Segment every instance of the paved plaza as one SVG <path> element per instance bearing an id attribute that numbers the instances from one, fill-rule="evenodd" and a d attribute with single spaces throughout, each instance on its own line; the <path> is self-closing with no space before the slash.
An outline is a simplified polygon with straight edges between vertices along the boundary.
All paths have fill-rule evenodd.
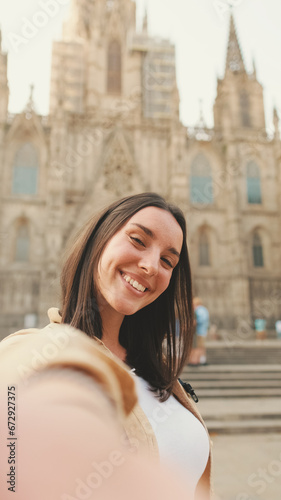
<path id="1" fill-rule="evenodd" d="M 216 435 L 212 435 L 214 459 L 213 468 L 213 476 L 215 493 L 214 500 L 281 500 L 281 434 L 269 434 Z"/>

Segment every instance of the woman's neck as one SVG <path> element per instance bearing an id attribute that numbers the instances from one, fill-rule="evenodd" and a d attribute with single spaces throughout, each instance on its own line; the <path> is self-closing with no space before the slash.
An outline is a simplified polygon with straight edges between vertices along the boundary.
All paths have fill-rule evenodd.
<path id="1" fill-rule="evenodd" d="M 121 345 L 119 341 L 119 334 L 120 330 L 124 317 L 123 315 L 109 314 L 102 314 L 102 341 L 107 348 L 114 354 L 123 361 L 126 359 L 126 351 Z"/>
<path id="2" fill-rule="evenodd" d="M 127 356 L 126 350 L 118 341 L 118 344 L 114 342 L 109 338 L 105 338 L 103 335 L 102 340 L 102 341 L 107 348 L 116 356 L 121 360 L 124 361 L 126 360 L 126 354 Z"/>

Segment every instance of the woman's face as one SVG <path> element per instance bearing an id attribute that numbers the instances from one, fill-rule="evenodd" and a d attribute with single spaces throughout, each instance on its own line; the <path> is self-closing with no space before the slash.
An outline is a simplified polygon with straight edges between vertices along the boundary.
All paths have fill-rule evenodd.
<path id="1" fill-rule="evenodd" d="M 183 241 L 183 233 L 178 223 L 170 212 L 154 207 L 146 207 L 135 214 L 125 224 L 110 240 L 103 251 L 98 266 L 96 283 L 98 292 L 97 298 L 102 318 L 109 314 L 131 315 L 156 300 L 167 289 L 174 268 L 178 263 Z"/>

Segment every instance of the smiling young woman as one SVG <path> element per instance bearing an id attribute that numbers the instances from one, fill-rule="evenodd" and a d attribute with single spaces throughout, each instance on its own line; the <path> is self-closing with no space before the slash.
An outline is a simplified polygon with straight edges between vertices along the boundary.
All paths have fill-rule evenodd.
<path id="1" fill-rule="evenodd" d="M 105 345 L 159 391 L 163 401 L 168 398 L 189 354 L 192 342 L 193 311 L 191 274 L 186 241 L 186 225 L 184 216 L 179 208 L 166 202 L 162 197 L 154 193 L 142 193 L 115 202 L 102 213 L 90 220 L 77 239 L 65 264 L 61 278 L 63 296 L 62 321 L 84 331 L 87 335 L 101 339 Z M 180 328 L 176 335 L 176 318 L 179 319 Z M 164 339 L 166 340 L 164 357 Z"/>
<path id="2" fill-rule="evenodd" d="M 77 239 L 64 266 L 61 279 L 63 296 L 61 313 L 63 322 L 78 328 L 94 339 L 99 340 L 103 348 L 123 361 L 132 370 L 136 385 L 139 404 L 131 411 L 124 427 L 127 436 L 133 447 L 142 448 L 152 456 L 159 456 L 160 460 L 167 461 L 181 472 L 187 487 L 188 498 L 202 497 L 208 499 L 210 495 L 210 443 L 206 427 L 190 396 L 186 394 L 178 379 L 191 350 L 193 329 L 192 280 L 186 240 L 186 222 L 181 210 L 154 193 L 144 193 L 122 199 L 114 203 L 97 216 L 90 220 Z"/>

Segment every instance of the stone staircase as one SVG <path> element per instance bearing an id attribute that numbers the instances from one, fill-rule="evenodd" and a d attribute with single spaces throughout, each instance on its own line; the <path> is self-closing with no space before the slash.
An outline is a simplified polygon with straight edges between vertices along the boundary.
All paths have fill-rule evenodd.
<path id="1" fill-rule="evenodd" d="M 230 364 L 234 365 L 241 364 L 257 364 L 261 365 L 274 364 L 281 364 L 281 339 L 274 339 L 270 340 L 256 340 L 240 342 L 236 340 L 222 341 L 211 341 L 207 342 L 207 359 L 208 363 L 214 365 L 221 364 L 225 365 Z"/>
<path id="2" fill-rule="evenodd" d="M 281 402 L 281 365 L 220 365 L 218 366 L 210 365 L 193 368 L 189 366 L 185 367 L 181 377 L 184 381 L 188 381 L 193 387 L 197 395 L 204 399 L 217 398 L 242 398 L 265 397 L 280 397 Z"/>
<path id="3" fill-rule="evenodd" d="M 198 408 L 204 418 L 210 433 L 217 434 L 268 433 L 281 432 L 281 342 L 271 341 L 259 342 L 254 341 L 249 345 L 245 346 L 245 351 L 240 354 L 243 349 L 241 345 L 231 348 L 232 356 L 226 352 L 231 349 L 224 345 L 208 345 L 208 365 L 195 367 L 187 365 L 184 369 L 181 376 L 182 380 L 190 383 L 199 399 Z M 216 359 L 218 363 L 210 363 Z M 231 359 L 232 363 L 226 363 Z"/>

